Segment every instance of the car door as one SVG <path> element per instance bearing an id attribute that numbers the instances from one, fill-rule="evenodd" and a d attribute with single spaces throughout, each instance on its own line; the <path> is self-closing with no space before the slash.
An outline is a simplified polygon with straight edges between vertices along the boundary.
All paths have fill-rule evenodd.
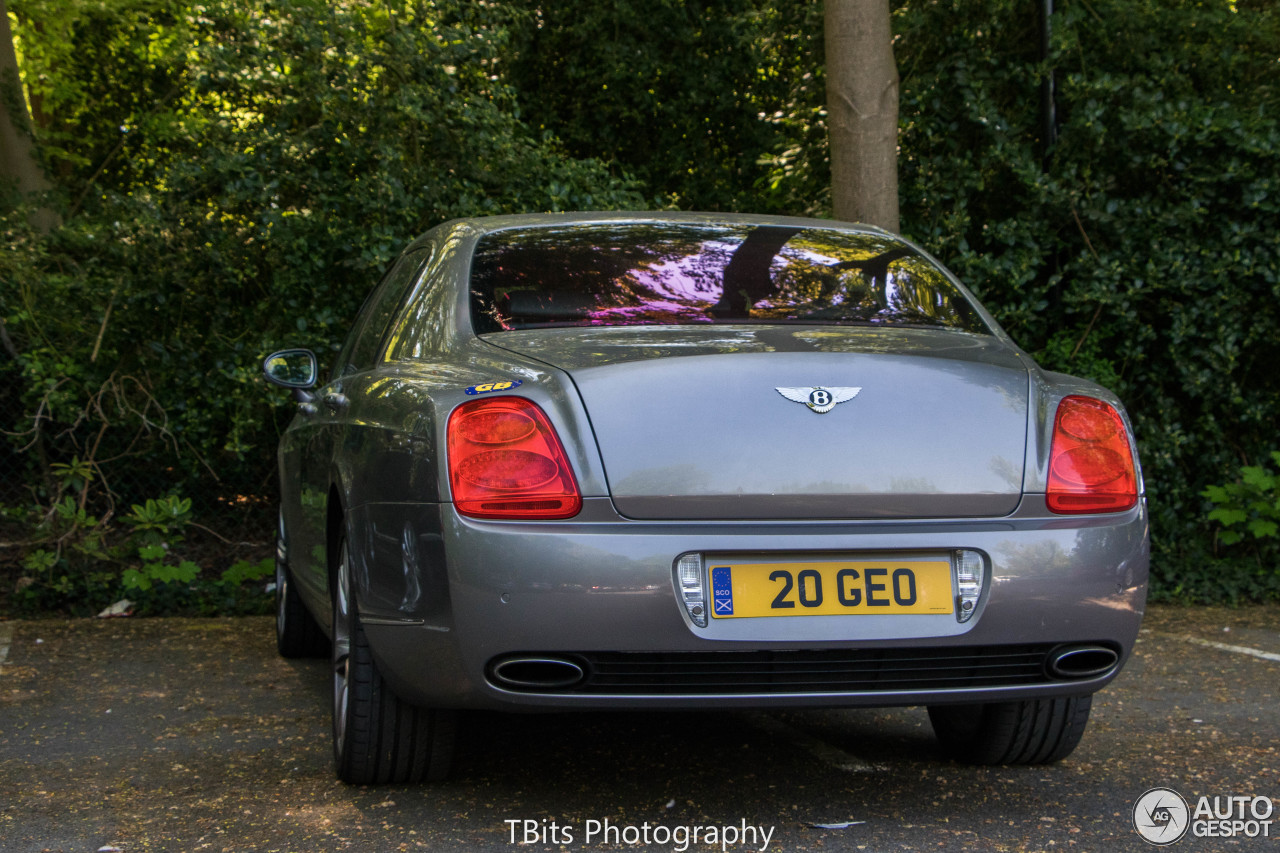
<path id="1" fill-rule="evenodd" d="M 346 432 L 362 428 L 347 416 L 352 403 L 347 396 L 351 378 L 374 367 L 382 352 L 383 341 L 389 326 L 426 263 L 430 248 L 422 247 L 405 251 L 366 300 L 330 371 L 328 382 L 317 390 L 314 409 L 299 415 L 286 438 L 287 451 L 296 450 L 298 479 L 298 524 L 291 525 L 289 551 L 295 585 L 324 623 L 328 619 L 328 519 L 338 465 L 337 455 L 343 450 Z"/>

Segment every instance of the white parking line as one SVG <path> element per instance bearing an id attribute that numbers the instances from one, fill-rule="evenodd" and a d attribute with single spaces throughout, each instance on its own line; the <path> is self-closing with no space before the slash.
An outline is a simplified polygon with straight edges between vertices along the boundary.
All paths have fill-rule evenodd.
<path id="1" fill-rule="evenodd" d="M 756 727 L 777 738 L 803 749 L 829 766 L 848 772 L 873 772 L 877 769 L 872 765 L 853 755 L 769 715 L 762 713 L 748 713 L 743 715 L 746 720 Z"/>
<path id="2" fill-rule="evenodd" d="M 13 627 L 11 623 L 0 623 L 0 667 L 3 667 L 7 659 L 11 647 L 13 632 Z"/>
<path id="3" fill-rule="evenodd" d="M 1168 635 L 1194 644 L 1223 651 L 1246 655 L 1269 661 L 1280 662 L 1280 654 L 1273 653 L 1247 647 L 1225 644 L 1207 640 L 1187 635 Z"/>

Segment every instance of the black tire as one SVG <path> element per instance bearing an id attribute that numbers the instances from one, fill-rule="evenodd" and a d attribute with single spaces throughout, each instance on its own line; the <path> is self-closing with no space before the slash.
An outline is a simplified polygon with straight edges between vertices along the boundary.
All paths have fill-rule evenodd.
<path id="1" fill-rule="evenodd" d="M 418 708 L 400 699 L 384 682 L 374 660 L 358 614 L 351 575 L 349 553 L 344 539 L 338 546 L 339 562 L 333 600 L 332 668 L 333 672 L 333 744 L 337 775 L 346 784 L 408 783 L 443 780 L 450 770 L 457 730 L 457 712 Z"/>
<path id="2" fill-rule="evenodd" d="M 933 729 L 944 750 L 953 758 L 964 763 L 983 765 L 1024 765 L 1053 763 L 1067 757 L 1078 745 L 1087 724 L 1091 707 L 1091 695 L 980 704 L 928 706 L 928 712 Z"/>
<path id="3" fill-rule="evenodd" d="M 287 561 L 287 551 L 282 518 L 279 523 L 276 547 L 275 576 L 276 634 L 278 654 L 286 658 L 319 658 L 328 655 L 329 645 L 320 626 L 305 606 L 293 585 Z"/>

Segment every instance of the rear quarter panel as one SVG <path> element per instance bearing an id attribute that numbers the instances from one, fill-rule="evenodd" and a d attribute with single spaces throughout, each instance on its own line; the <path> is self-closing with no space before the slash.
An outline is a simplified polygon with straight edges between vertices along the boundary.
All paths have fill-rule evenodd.
<path id="1" fill-rule="evenodd" d="M 377 618 L 423 618 L 423 607 L 434 610 L 436 605 L 427 603 L 426 591 L 415 591 L 415 572 L 425 573 L 428 585 L 440 580 L 436 555 L 441 551 L 439 512 L 452 512 L 451 501 L 446 453 L 446 430 L 450 413 L 462 403 L 493 395 L 466 392 L 478 385 L 506 381 L 519 382 L 518 393 L 543 408 L 566 448 L 585 498 L 607 496 L 604 475 L 588 420 L 574 389 L 562 372 L 475 342 L 447 361 L 387 364 L 374 371 L 347 378 L 341 390 L 351 399 L 331 477 L 342 497 L 362 613 Z"/>
<path id="2" fill-rule="evenodd" d="M 1130 448 L 1137 470 L 1139 496 L 1145 495 L 1144 482 L 1132 420 L 1118 397 L 1109 390 L 1094 382 L 1065 374 L 1042 370 L 1027 356 L 1023 355 L 1029 367 L 1030 387 L 1027 451 L 1023 489 L 1024 495 L 1043 495 L 1047 489 L 1049 457 L 1057 408 L 1065 396 L 1080 395 L 1102 400 L 1115 408 L 1123 419 L 1129 436 Z"/>

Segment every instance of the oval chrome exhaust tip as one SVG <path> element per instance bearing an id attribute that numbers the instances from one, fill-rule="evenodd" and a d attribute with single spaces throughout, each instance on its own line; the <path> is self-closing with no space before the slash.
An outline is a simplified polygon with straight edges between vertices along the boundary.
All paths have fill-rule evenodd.
<path id="1" fill-rule="evenodd" d="M 1099 676 L 1111 671 L 1116 665 L 1119 659 L 1118 652 L 1105 646 L 1096 645 L 1062 646 L 1050 652 L 1046 664 L 1047 671 L 1054 677 L 1064 679 L 1081 679 Z"/>
<path id="2" fill-rule="evenodd" d="M 497 685 L 527 691 L 533 689 L 564 689 L 572 687 L 584 680 L 586 673 L 582 667 L 570 660 L 546 657 L 513 657 L 499 661 L 491 667 L 492 678 Z"/>

